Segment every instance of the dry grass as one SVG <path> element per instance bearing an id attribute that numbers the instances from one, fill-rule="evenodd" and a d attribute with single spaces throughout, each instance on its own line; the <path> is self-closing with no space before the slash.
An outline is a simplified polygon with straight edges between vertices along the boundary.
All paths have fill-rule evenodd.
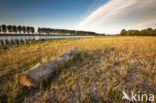
<path id="1" fill-rule="evenodd" d="M 68 39 L 62 40 L 54 40 L 42 42 L 35 44 L 19 46 L 14 46 L 0 49 L 0 102 L 11 102 L 9 103 L 18 102 L 33 102 L 37 103 L 50 102 L 80 102 L 84 103 L 97 102 L 121 102 L 122 94 L 122 90 L 128 92 L 132 90 L 135 91 L 139 91 L 145 93 L 151 93 L 156 94 L 156 74 L 156 37 L 96 37 L 94 38 Z M 73 47 L 76 47 L 80 50 L 76 58 L 70 61 L 65 65 L 62 66 L 59 75 L 55 75 L 55 79 L 41 84 L 37 89 L 30 88 L 26 88 L 20 85 L 18 77 L 18 74 L 30 68 L 39 62 L 46 62 L 51 60 L 57 57 L 67 50 Z"/>

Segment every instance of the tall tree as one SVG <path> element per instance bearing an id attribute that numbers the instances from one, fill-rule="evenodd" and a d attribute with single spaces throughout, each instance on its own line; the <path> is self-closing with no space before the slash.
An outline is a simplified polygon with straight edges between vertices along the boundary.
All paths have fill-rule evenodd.
<path id="1" fill-rule="evenodd" d="M 33 27 L 29 28 L 31 29 L 31 33 L 34 34 L 35 30 L 35 28 Z"/>
<path id="2" fill-rule="evenodd" d="M 22 27 L 20 26 L 18 26 L 18 32 L 21 33 L 22 29 Z"/>
<path id="3" fill-rule="evenodd" d="M 28 33 L 28 35 L 31 31 L 30 27 L 28 25 L 26 28 L 26 33 Z"/>
<path id="4" fill-rule="evenodd" d="M 26 33 L 26 27 L 24 26 L 22 26 L 22 29 L 23 33 Z"/>
<path id="5" fill-rule="evenodd" d="M 9 33 L 13 32 L 13 29 L 11 25 L 9 25 L 8 24 L 7 29 Z"/>
<path id="6" fill-rule="evenodd" d="M 13 28 L 13 32 L 16 33 L 17 33 L 18 29 L 14 24 L 12 27 Z"/>
<path id="7" fill-rule="evenodd" d="M 126 30 L 124 29 L 122 29 L 120 34 L 123 35 L 127 35 L 126 32 Z"/>
<path id="8" fill-rule="evenodd" d="M 41 34 L 42 32 L 41 33 L 41 28 L 38 28 L 38 33 Z"/>
<path id="9" fill-rule="evenodd" d="M 4 25 L 3 23 L 2 28 L 3 33 L 6 33 L 7 32 L 7 28 L 5 24 Z"/>

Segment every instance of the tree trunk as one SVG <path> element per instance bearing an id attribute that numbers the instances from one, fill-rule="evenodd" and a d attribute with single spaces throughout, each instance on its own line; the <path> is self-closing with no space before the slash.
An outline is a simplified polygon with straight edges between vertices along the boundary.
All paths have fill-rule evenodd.
<path id="1" fill-rule="evenodd" d="M 28 70 L 21 74 L 20 79 L 21 84 L 29 87 L 33 87 L 45 80 L 47 80 L 53 73 L 53 72 L 58 70 L 59 68 L 60 63 L 64 63 L 68 61 L 68 60 L 76 55 L 78 50 L 76 49 L 78 48 L 73 48 L 67 51 L 59 57 L 53 60 L 46 63 L 44 63 L 40 64 L 40 63 L 33 67 L 32 69 Z"/>

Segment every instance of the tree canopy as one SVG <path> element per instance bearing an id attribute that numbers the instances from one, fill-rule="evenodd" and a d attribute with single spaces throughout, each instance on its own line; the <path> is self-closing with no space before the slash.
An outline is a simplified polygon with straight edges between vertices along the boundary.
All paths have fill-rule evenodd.
<path id="1" fill-rule="evenodd" d="M 120 35 L 123 36 L 156 36 L 156 29 L 148 28 L 147 29 L 139 30 L 141 31 L 137 30 L 127 30 L 127 31 L 124 29 L 121 30 Z"/>
<path id="2" fill-rule="evenodd" d="M 21 33 L 19 34 L 23 33 L 21 34 L 25 33 L 29 34 L 29 33 L 33 34 L 35 32 L 35 28 L 34 27 L 26 26 L 21 26 L 11 25 L 7 25 L 3 24 L 1 25 L 0 26 L 0 33 L 5 33 L 3 34 L 8 33 L 6 34 L 15 33 Z"/>
<path id="3" fill-rule="evenodd" d="M 39 33 L 37 34 L 44 35 L 103 35 L 105 34 L 101 34 L 90 31 L 81 31 L 73 30 L 63 29 L 47 28 L 43 27 L 39 27 L 37 31 Z M 35 28 L 30 26 L 22 26 L 18 25 L 20 26 L 12 25 L 7 25 L 3 24 L 1 25 L 0 26 L 0 33 L 5 34 L 34 34 L 35 32 Z"/>

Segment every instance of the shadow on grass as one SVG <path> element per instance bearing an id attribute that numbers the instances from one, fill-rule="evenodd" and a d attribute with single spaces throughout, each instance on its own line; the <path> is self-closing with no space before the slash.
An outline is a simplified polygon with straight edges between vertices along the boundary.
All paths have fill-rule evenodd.
<path id="1" fill-rule="evenodd" d="M 58 70 L 54 72 L 53 73 L 51 77 L 50 77 L 46 80 L 41 83 L 34 88 L 34 87 L 31 88 L 24 86 L 19 85 L 23 88 L 21 88 L 21 92 L 18 93 L 16 97 L 17 98 L 13 98 L 15 102 L 23 102 L 25 98 L 25 97 L 29 97 L 34 96 L 37 92 L 47 90 L 51 89 L 50 88 L 51 83 L 52 83 L 58 79 L 62 72 L 66 72 L 70 70 L 68 68 L 73 65 L 77 64 L 81 64 L 82 63 L 84 59 L 82 58 L 82 54 L 84 53 L 78 53 L 75 57 L 71 59 L 67 62 L 59 65 L 59 70 Z M 4 100 L 3 102 L 5 103 Z"/>

